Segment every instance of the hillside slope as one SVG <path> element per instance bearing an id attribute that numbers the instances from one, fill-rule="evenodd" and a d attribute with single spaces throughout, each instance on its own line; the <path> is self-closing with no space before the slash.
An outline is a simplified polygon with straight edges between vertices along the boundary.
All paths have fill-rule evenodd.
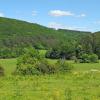
<path id="1" fill-rule="evenodd" d="M 95 34 L 91 34 L 93 35 L 93 39 L 94 45 L 93 44 L 94 49 L 94 53 L 96 53 L 99 57 L 100 59 L 100 31 L 98 32 L 93 33 Z"/>
<path id="2" fill-rule="evenodd" d="M 56 30 L 42 26 L 34 23 L 35 24 L 31 23 L 30 23 L 23 21 L 13 19 L 5 18 L 0 18 L 0 45 L 9 47 L 20 46 L 20 45 L 23 46 L 30 45 L 37 46 L 50 47 L 55 46 L 59 41 L 66 40 L 64 41 L 69 40 L 77 40 L 83 36 L 89 34 L 89 32 L 74 31 L 70 30 L 64 30 L 62 29 Z"/>
<path id="3" fill-rule="evenodd" d="M 0 17 L 0 55 L 2 59 L 2 54 L 5 59 L 7 54 L 7 58 L 8 56 L 8 55 L 12 57 L 15 57 L 15 55 L 20 55 L 20 53 L 24 47 L 32 46 L 36 48 L 37 49 L 44 49 L 53 48 L 60 45 L 58 44 L 60 43 L 64 42 L 62 43 L 67 44 L 70 42 L 68 41 L 75 42 L 79 42 L 80 40 L 81 39 L 86 36 L 90 36 L 91 34 L 91 32 L 84 32 L 71 30 L 59 29 L 57 30 L 40 25 L 35 23 L 31 23 L 19 20 L 7 18 L 4 18 Z"/>

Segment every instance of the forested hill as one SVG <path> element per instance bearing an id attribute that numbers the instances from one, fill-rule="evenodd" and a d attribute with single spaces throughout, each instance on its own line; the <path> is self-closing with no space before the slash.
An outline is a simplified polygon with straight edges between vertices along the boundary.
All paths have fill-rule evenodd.
<path id="1" fill-rule="evenodd" d="M 96 33 L 92 34 L 93 36 L 94 48 L 94 53 L 96 53 L 99 57 L 100 59 L 100 31 L 98 32 L 94 32 Z"/>
<path id="2" fill-rule="evenodd" d="M 22 49 L 23 48 L 28 46 L 32 46 L 38 49 L 44 49 L 53 48 L 57 46 L 63 42 L 63 44 L 70 44 L 70 42 L 76 43 L 74 42 L 79 42 L 83 39 L 81 38 L 87 37 L 91 38 L 92 35 L 91 32 L 86 32 L 70 30 L 63 29 L 59 29 L 57 30 L 40 25 L 35 23 L 31 23 L 24 21 L 13 19 L 0 17 L 0 50 L 1 54 L 0 55 L 1 55 L 3 51 L 4 54 L 2 55 L 6 55 L 6 52 L 18 53 L 18 55 L 19 55 Z M 14 55 L 13 53 L 12 55 Z"/>
<path id="3" fill-rule="evenodd" d="M 21 46 L 19 45 L 23 46 L 30 45 L 37 46 L 37 48 L 40 47 L 38 48 L 45 47 L 49 47 L 56 46 L 54 45 L 61 41 L 66 40 L 64 41 L 73 39 L 77 40 L 82 36 L 86 35 L 90 32 L 84 32 L 68 30 L 61 30 L 63 29 L 56 30 L 42 26 L 34 23 L 35 24 L 31 23 L 30 23 L 23 21 L 13 19 L 5 18 L 0 18 L 0 46 L 8 46 L 6 47 Z"/>

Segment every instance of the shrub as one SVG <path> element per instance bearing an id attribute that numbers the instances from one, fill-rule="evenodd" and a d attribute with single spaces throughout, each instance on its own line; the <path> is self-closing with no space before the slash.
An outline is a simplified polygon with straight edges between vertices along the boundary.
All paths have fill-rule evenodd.
<path id="1" fill-rule="evenodd" d="M 24 65 L 26 64 L 19 64 L 21 65 L 17 65 L 17 67 L 15 73 L 21 75 L 38 75 L 39 73 L 39 72 L 35 67 L 34 65 L 28 64 Z"/>
<path id="2" fill-rule="evenodd" d="M 35 61 L 35 63 L 33 58 L 30 64 L 30 62 L 26 64 L 20 63 L 17 64 L 17 66 L 16 70 L 17 74 L 24 75 L 33 75 L 46 74 L 51 74 L 56 72 L 54 65 L 48 63 L 47 60 L 43 59 L 38 61 Z"/>
<path id="3" fill-rule="evenodd" d="M 88 54 L 84 54 L 81 56 L 80 63 L 90 63 L 89 55 Z"/>
<path id="4" fill-rule="evenodd" d="M 59 72 L 70 72 L 72 70 L 73 66 L 72 64 L 67 62 L 64 60 L 58 60 L 56 64 L 57 68 Z"/>
<path id="5" fill-rule="evenodd" d="M 51 74 L 56 72 L 56 70 L 55 65 L 48 63 L 49 62 L 45 59 L 41 60 L 36 66 L 37 70 L 42 74 Z"/>
<path id="6" fill-rule="evenodd" d="M 98 61 L 98 56 L 95 54 L 84 54 L 80 57 L 82 58 L 78 60 L 80 61 L 78 62 L 83 63 L 97 63 Z"/>
<path id="7" fill-rule="evenodd" d="M 45 58 L 41 57 L 40 56 L 38 52 L 38 51 L 33 48 L 29 49 L 26 49 L 24 54 L 19 57 L 17 61 L 17 66 L 15 71 L 14 74 L 27 75 L 32 75 L 36 74 L 34 75 L 44 74 L 48 74 L 55 73 L 55 69 L 54 65 L 49 64 L 47 60 Z"/>
<path id="8" fill-rule="evenodd" d="M 17 66 L 15 71 L 14 74 L 25 75 L 32 75 L 36 74 L 34 75 L 45 74 L 51 74 L 59 72 L 65 72 L 71 70 L 72 66 L 73 65 L 71 65 L 68 63 L 67 63 L 63 60 L 58 61 L 56 64 L 51 64 L 46 60 L 48 59 L 43 58 L 42 59 L 34 48 L 32 52 L 32 49 L 29 49 L 29 51 L 26 50 L 26 52 L 18 58 L 17 62 Z"/>
<path id="9" fill-rule="evenodd" d="M 4 74 L 4 69 L 0 64 L 0 76 L 3 76 Z"/>
<path id="10" fill-rule="evenodd" d="M 61 58 L 60 57 L 60 52 L 59 51 L 55 49 L 50 49 L 52 50 L 48 50 L 45 55 L 46 58 L 57 59 Z"/>
<path id="11" fill-rule="evenodd" d="M 38 51 L 33 48 L 28 48 L 30 49 L 25 49 L 24 54 L 20 56 L 17 60 L 17 66 L 15 71 L 14 74 L 18 74 L 27 75 L 39 74 L 38 70 L 35 68 L 37 63 L 38 63 L 39 59 L 40 59 Z"/>
<path id="12" fill-rule="evenodd" d="M 98 63 L 99 62 L 98 57 L 96 54 L 93 54 L 89 55 L 90 62 L 94 63 Z"/>

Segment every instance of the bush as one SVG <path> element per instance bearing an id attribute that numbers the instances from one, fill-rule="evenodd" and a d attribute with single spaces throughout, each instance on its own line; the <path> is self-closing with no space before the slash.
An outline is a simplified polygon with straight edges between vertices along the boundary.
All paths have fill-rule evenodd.
<path id="1" fill-rule="evenodd" d="M 36 66 L 29 64 L 24 65 L 26 64 L 20 64 L 19 66 L 18 64 L 15 72 L 15 74 L 24 75 L 38 75 L 39 73 L 39 71 L 35 68 Z"/>
<path id="2" fill-rule="evenodd" d="M 21 63 L 17 64 L 16 73 L 20 75 L 39 75 L 39 74 L 51 74 L 56 72 L 55 66 L 51 64 L 48 63 L 47 60 L 44 59 L 34 62 L 34 58 L 33 61 L 31 61 L 31 63 L 30 62 L 26 64 Z M 32 63 L 33 62 L 33 63 Z"/>
<path id="3" fill-rule="evenodd" d="M 57 59 L 61 58 L 60 57 L 60 52 L 58 50 L 52 49 L 50 50 L 48 50 L 45 55 L 46 58 Z"/>
<path id="4" fill-rule="evenodd" d="M 4 76 L 4 69 L 0 64 L 0 76 Z"/>
<path id="5" fill-rule="evenodd" d="M 75 56 L 75 52 L 72 50 L 65 49 L 66 47 L 65 48 L 61 48 L 61 49 L 58 48 L 54 49 L 54 48 L 50 50 L 47 51 L 45 55 L 46 58 L 55 59 L 71 59 Z"/>
<path id="6" fill-rule="evenodd" d="M 99 62 L 98 57 L 96 54 L 93 54 L 89 55 L 90 62 L 94 63 L 98 63 Z"/>
<path id="7" fill-rule="evenodd" d="M 80 63 L 90 63 L 89 55 L 88 54 L 84 54 L 81 56 Z"/>
<path id="8" fill-rule="evenodd" d="M 46 59 L 43 59 L 43 60 L 39 62 L 36 66 L 37 70 L 42 74 L 52 74 L 56 72 L 56 68 L 55 65 L 51 64 L 50 65 Z"/>
<path id="9" fill-rule="evenodd" d="M 38 51 L 33 48 L 28 48 L 30 49 L 25 49 L 24 54 L 20 56 L 17 60 L 17 66 L 15 71 L 14 74 L 30 75 L 37 74 L 39 73 L 37 69 L 36 71 L 36 67 L 35 69 L 37 62 L 38 64 L 38 62 L 40 58 Z"/>
<path id="10" fill-rule="evenodd" d="M 98 56 L 95 54 L 84 54 L 80 57 L 82 58 L 78 60 L 80 61 L 78 62 L 83 63 L 97 63 L 98 61 Z"/>
<path id="11" fill-rule="evenodd" d="M 29 49 L 26 49 L 23 55 L 20 56 L 17 61 L 17 66 L 15 71 L 14 74 L 25 75 L 33 75 L 36 74 L 34 75 L 44 74 L 48 74 L 55 73 L 55 70 L 54 65 L 49 64 L 46 59 L 40 56 L 38 51 L 33 48 Z"/>
<path id="12" fill-rule="evenodd" d="M 58 60 L 56 64 L 57 68 L 59 72 L 69 72 L 73 69 L 73 65 L 72 64 L 67 62 L 64 60 Z"/>
<path id="13" fill-rule="evenodd" d="M 47 59 L 44 58 L 39 55 L 35 49 L 31 50 L 33 49 L 29 49 L 29 52 L 27 49 L 26 51 L 23 55 L 18 58 L 17 62 L 17 66 L 15 71 L 14 74 L 25 75 L 32 75 L 36 74 L 34 75 L 45 74 L 51 74 L 59 72 L 62 72 L 60 71 L 65 72 L 71 70 L 71 68 L 72 68 L 70 64 L 66 63 L 65 61 L 63 62 L 62 60 L 57 62 L 56 64 L 52 64 L 48 63 Z"/>

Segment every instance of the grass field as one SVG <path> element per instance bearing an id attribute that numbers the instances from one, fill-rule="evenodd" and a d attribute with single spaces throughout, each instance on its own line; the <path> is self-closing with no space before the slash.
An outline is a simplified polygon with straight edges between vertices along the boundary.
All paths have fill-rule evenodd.
<path id="1" fill-rule="evenodd" d="M 5 75 L 4 77 L 0 77 L 0 100 L 100 100 L 100 63 L 92 64 L 76 64 L 72 61 L 67 61 L 70 62 L 75 66 L 72 72 L 73 73 L 59 74 L 52 75 L 38 76 L 12 76 L 11 74 L 14 70 L 16 66 L 16 59 L 1 59 L 0 62 L 0 64 L 4 67 L 5 71 Z M 50 63 L 54 63 L 57 61 L 48 59 L 48 60 Z"/>

